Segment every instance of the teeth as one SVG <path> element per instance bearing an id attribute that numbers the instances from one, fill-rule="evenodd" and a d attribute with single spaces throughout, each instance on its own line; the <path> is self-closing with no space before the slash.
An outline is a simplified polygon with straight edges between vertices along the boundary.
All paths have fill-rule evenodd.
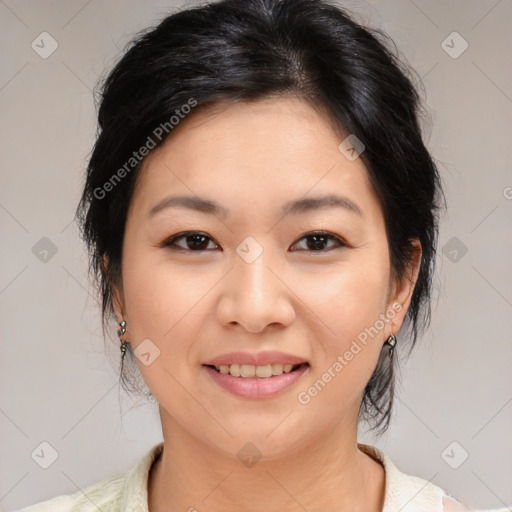
<path id="1" fill-rule="evenodd" d="M 271 365 L 272 371 L 272 375 L 279 375 L 283 373 L 284 367 L 282 364 L 273 364 Z"/>
<path id="2" fill-rule="evenodd" d="M 241 376 L 240 367 L 240 365 L 236 364 L 228 366 L 225 367 L 228 369 L 227 373 L 230 373 L 232 376 L 239 377 Z"/>
<path id="3" fill-rule="evenodd" d="M 255 367 L 255 373 L 257 377 L 262 378 L 267 378 L 272 376 L 272 365 L 267 365 L 265 366 L 259 366 Z"/>
<path id="4" fill-rule="evenodd" d="M 289 373 L 292 369 L 294 365 L 290 364 L 280 364 L 276 363 L 262 366 L 246 365 L 242 365 L 236 364 L 215 366 L 216 370 L 223 374 L 229 374 L 235 377 L 250 378 L 258 377 L 259 378 L 267 378 L 285 373 Z"/>

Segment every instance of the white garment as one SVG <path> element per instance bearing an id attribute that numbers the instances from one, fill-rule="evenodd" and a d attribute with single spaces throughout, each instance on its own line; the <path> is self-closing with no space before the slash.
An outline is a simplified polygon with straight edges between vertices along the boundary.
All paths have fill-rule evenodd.
<path id="1" fill-rule="evenodd" d="M 161 442 L 153 447 L 130 472 L 105 479 L 71 495 L 62 495 L 21 509 L 17 512 L 99 512 L 148 512 L 148 497 L 147 488 L 149 471 L 153 462 L 163 449 L 165 443 Z M 386 476 L 384 506 L 382 512 L 442 512 L 467 510 L 439 487 L 423 479 L 402 473 L 384 452 L 374 446 L 358 443 L 359 449 L 379 461 L 384 467 Z"/>

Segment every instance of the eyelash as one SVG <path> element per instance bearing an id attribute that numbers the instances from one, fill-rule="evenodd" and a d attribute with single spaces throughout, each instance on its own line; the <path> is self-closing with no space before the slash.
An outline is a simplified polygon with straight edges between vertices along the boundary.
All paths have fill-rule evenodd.
<path id="1" fill-rule="evenodd" d="M 188 252 L 203 252 L 209 250 L 209 249 L 192 250 L 187 248 L 179 247 L 175 245 L 176 241 L 181 239 L 185 239 L 189 236 L 196 235 L 201 235 L 213 241 L 209 236 L 202 232 L 196 231 L 189 231 L 174 236 L 162 242 L 161 246 L 173 250 Z M 338 244 L 338 248 L 347 247 L 347 244 L 337 236 L 325 231 L 313 231 L 302 236 L 299 240 L 314 236 L 321 236 L 330 240 L 334 240 Z M 324 253 L 334 249 L 330 248 L 331 249 L 313 250 L 305 249 L 306 251 Z"/>

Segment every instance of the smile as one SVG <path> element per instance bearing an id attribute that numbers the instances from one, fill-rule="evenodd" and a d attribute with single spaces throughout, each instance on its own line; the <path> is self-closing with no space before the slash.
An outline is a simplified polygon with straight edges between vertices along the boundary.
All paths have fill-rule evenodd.
<path id="1" fill-rule="evenodd" d="M 262 366 L 232 364 L 216 366 L 212 365 L 204 365 L 202 366 L 215 383 L 224 389 L 237 396 L 245 398 L 267 398 L 275 396 L 294 385 L 310 368 L 309 363 L 303 363 L 294 365 L 286 364 L 285 365 L 276 363 Z"/>
<path id="2" fill-rule="evenodd" d="M 276 376 L 296 370 L 301 364 L 294 365 L 288 364 L 273 363 L 271 364 L 259 366 L 251 365 L 241 365 L 237 364 L 214 366 L 217 371 L 222 374 L 229 374 L 234 377 L 248 378 L 252 378 L 256 377 L 261 378 L 269 378 L 273 376 Z"/>

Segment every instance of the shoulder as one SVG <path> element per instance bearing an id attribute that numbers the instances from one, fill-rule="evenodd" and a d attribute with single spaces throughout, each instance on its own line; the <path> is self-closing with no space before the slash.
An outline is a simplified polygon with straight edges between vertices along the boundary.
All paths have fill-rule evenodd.
<path id="1" fill-rule="evenodd" d="M 469 512 L 469 509 L 467 508 L 458 501 L 450 496 L 447 495 L 443 497 L 443 512 Z"/>
<path id="2" fill-rule="evenodd" d="M 129 472 L 116 475 L 93 484 L 73 494 L 57 496 L 53 498 L 21 509 L 15 512 L 127 512 L 127 510 L 142 511 L 147 511 L 147 491 L 148 475 L 153 462 L 163 450 L 165 443 L 161 442 L 150 449 Z"/>
<path id="3" fill-rule="evenodd" d="M 121 497 L 126 475 L 117 475 L 88 486 L 84 489 L 75 493 L 67 495 L 60 495 L 55 497 L 24 508 L 17 511 L 18 512 L 96 512 L 100 510 L 103 512 L 117 512 Z"/>
<path id="4" fill-rule="evenodd" d="M 403 473 L 383 451 L 373 446 L 358 443 L 358 448 L 368 455 L 374 458 L 384 466 L 386 478 L 384 503 L 383 512 L 395 512 L 399 510 L 403 512 L 470 512 L 464 506 L 446 493 L 442 488 L 423 478 Z"/>

